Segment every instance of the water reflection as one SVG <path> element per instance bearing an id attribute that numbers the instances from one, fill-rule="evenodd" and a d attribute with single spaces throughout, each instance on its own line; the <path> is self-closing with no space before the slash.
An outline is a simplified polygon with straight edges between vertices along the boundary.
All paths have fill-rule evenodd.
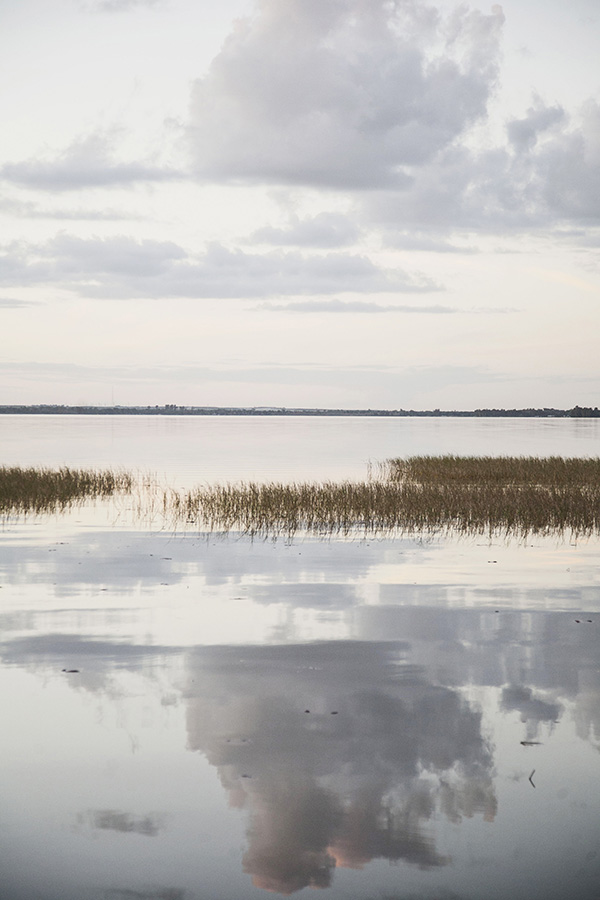
<path id="1" fill-rule="evenodd" d="M 512 685 L 502 690 L 501 708 L 506 711 L 514 710 L 520 713 L 521 721 L 527 725 L 526 740 L 531 741 L 539 736 L 539 727 L 541 723 L 557 723 L 562 710 L 561 704 L 555 703 L 550 703 L 535 695 L 531 688 L 520 685 Z"/>
<path id="2" fill-rule="evenodd" d="M 104 532 L 61 534 L 62 544 L 15 531 L 0 564 L 0 699 L 5 735 L 0 848 L 9 865 L 0 900 L 100 900 L 258 897 L 266 890 L 288 895 L 307 887 L 326 889 L 330 898 L 440 897 L 444 889 L 459 898 L 520 896 L 593 900 L 600 869 L 595 851 L 600 800 L 600 688 L 597 544 L 481 547 L 442 541 L 256 543 L 203 536 Z M 56 859 L 67 860 L 57 875 Z"/>
<path id="3" fill-rule="evenodd" d="M 160 816 L 149 814 L 137 816 L 119 810 L 90 810 L 85 814 L 81 814 L 78 818 L 78 823 L 96 829 L 114 831 L 129 834 L 134 833 L 150 837 L 156 837 L 164 826 Z"/>
<path id="4" fill-rule="evenodd" d="M 167 888 L 148 891 L 141 891 L 125 889 L 121 890 L 117 889 L 112 889 L 103 893 L 103 900 L 184 900 L 187 893 L 183 890 L 175 888 Z"/>
<path id="5" fill-rule="evenodd" d="M 440 811 L 455 821 L 477 814 L 492 822 L 496 811 L 491 747 L 481 734 L 481 713 L 453 690 L 428 682 L 425 669 L 407 662 L 407 645 L 339 642 L 307 647 L 244 648 L 243 657 L 228 651 L 194 651 L 188 659 L 194 678 L 187 683 L 187 720 L 189 749 L 202 751 L 216 768 L 233 805 L 249 809 L 250 821 L 244 867 L 256 886 L 287 894 L 307 886 L 327 887 L 336 866 L 358 869 L 373 859 L 402 860 L 426 868 L 448 864 L 449 858 L 439 852 L 426 826 Z"/>

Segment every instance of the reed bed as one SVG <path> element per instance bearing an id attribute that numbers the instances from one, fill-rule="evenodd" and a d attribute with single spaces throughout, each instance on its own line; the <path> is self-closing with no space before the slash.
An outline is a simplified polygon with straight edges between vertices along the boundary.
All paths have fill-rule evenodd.
<path id="1" fill-rule="evenodd" d="M 600 534 L 600 459 L 572 459 L 560 458 L 424 456 L 390 460 L 381 466 L 381 476 L 355 482 L 291 483 L 249 483 L 209 485 L 186 492 L 162 488 L 154 479 L 136 480 L 127 472 L 83 470 L 0 467 L 0 514 L 55 513 L 88 500 L 122 494 L 137 494 L 136 515 L 170 527 L 191 526 L 219 532 L 233 531 L 262 536 L 293 535 L 299 532 L 327 535 L 416 533 L 503 534 L 515 536 L 569 532 L 579 536 Z"/>
<path id="2" fill-rule="evenodd" d="M 301 532 L 333 535 L 354 533 L 381 534 L 416 532 L 454 532 L 465 534 L 501 532 L 507 535 L 524 536 L 530 533 L 570 533 L 580 535 L 600 534 L 600 460 L 577 460 L 510 458 L 415 457 L 410 459 L 389 461 L 388 477 L 363 482 L 268 484 L 247 483 L 210 486 L 183 493 L 164 493 L 163 512 L 174 524 L 183 522 L 221 531 L 235 530 L 255 535 L 290 535 Z"/>
<path id="3" fill-rule="evenodd" d="M 528 485 L 551 486 L 559 488 L 600 485 L 600 458 L 530 457 L 464 457 L 446 455 L 442 456 L 416 456 L 405 459 L 391 459 L 382 464 L 382 475 L 393 481 L 425 484 L 490 486 L 495 485 Z"/>
<path id="4" fill-rule="evenodd" d="M 134 482 L 133 477 L 128 473 L 109 470 L 99 471 L 63 467 L 59 469 L 11 467 L 4 466 L 0 468 L 0 514 L 4 515 L 33 513 L 37 514 L 59 512 L 90 499 L 110 497 L 114 495 L 131 492 Z"/>

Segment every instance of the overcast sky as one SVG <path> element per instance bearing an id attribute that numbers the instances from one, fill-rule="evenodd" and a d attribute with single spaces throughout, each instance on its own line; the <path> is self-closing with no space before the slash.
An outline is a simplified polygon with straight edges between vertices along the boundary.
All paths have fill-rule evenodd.
<path id="1" fill-rule="evenodd" d="M 595 0 L 508 0 L 500 5 L 457 5 L 447 0 L 73 0 L 0 0 L 0 117 L 0 403 L 257 405 L 406 408 L 453 408 L 600 405 L 600 4 Z"/>

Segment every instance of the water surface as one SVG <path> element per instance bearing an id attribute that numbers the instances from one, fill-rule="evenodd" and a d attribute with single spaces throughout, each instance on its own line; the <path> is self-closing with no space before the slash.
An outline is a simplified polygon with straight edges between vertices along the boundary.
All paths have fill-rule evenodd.
<path id="1" fill-rule="evenodd" d="M 151 472 L 177 486 L 189 486 L 205 481 L 271 480 L 364 478 L 369 464 L 393 457 L 426 454 L 492 455 L 597 456 L 600 452 L 600 419 L 377 418 L 319 417 L 35 416 L 0 416 L 0 464 L 23 465 L 95 467 L 115 466 Z"/>
<path id="2" fill-rule="evenodd" d="M 410 537 L 380 540 L 251 540 L 244 536 L 154 530 L 110 503 L 72 510 L 68 515 L 5 522 L 0 535 L 0 715 L 2 723 L 0 842 L 1 900 L 243 900 L 319 889 L 330 900 L 475 900 L 482 897 L 597 900 L 600 881 L 600 541 L 556 536 L 526 540 Z M 493 426 L 453 419 L 447 432 L 424 420 L 364 421 L 339 434 L 331 422 L 283 420 L 288 438 L 269 421 L 219 422 L 199 441 L 205 420 L 186 420 L 181 431 L 168 420 L 116 421 L 112 439 L 101 431 L 113 424 L 91 418 L 67 423 L 62 447 L 58 420 L 18 423 L 3 445 L 9 462 L 130 465 L 137 447 L 140 465 L 185 484 L 202 469 L 230 477 L 311 477 L 358 470 L 367 460 L 400 454 L 399 436 L 412 434 L 411 452 L 484 452 L 593 455 L 597 433 L 561 420 Z"/>

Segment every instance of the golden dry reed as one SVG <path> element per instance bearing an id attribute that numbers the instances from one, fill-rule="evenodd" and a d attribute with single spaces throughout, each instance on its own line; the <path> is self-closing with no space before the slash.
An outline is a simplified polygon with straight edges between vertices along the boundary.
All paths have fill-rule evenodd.
<path id="1" fill-rule="evenodd" d="M 530 533 L 571 533 L 581 535 L 600 533 L 600 459 L 447 457 L 414 457 L 404 460 L 390 460 L 382 469 L 385 477 L 362 482 L 284 483 L 246 483 L 209 486 L 184 493 L 164 492 L 163 504 L 164 515 L 173 524 L 186 523 L 218 531 L 239 531 L 255 535 L 292 535 L 299 531 L 329 535 L 354 533 L 381 534 L 416 532 L 455 532 L 466 534 L 501 532 L 507 535 L 524 536 Z"/>
<path id="2" fill-rule="evenodd" d="M 382 464 L 382 474 L 394 481 L 434 484 L 521 485 L 539 485 L 563 487 L 600 484 L 600 458 L 568 458 L 555 456 L 543 458 L 531 457 L 463 457 L 447 455 L 443 456 L 416 456 L 405 459 L 391 459 Z"/>
<path id="3" fill-rule="evenodd" d="M 175 528 L 185 525 L 221 532 L 234 531 L 260 536 L 293 535 L 298 532 L 327 535 L 455 532 L 463 534 L 500 533 L 516 536 L 570 532 L 578 536 L 600 534 L 600 458 L 576 459 L 561 458 L 423 456 L 390 460 L 382 464 L 380 477 L 357 482 L 216 484 L 185 492 L 161 489 L 155 481 L 135 482 L 130 473 L 105 471 L 0 467 L 0 515 L 57 512 L 88 499 L 141 491 L 137 503 L 139 516 L 155 520 L 158 512 L 164 524 Z"/>
<path id="4" fill-rule="evenodd" d="M 88 499 L 108 497 L 118 493 L 129 493 L 133 485 L 133 477 L 125 472 L 84 470 L 65 467 L 56 470 L 32 467 L 28 468 L 1 466 L 0 471 L 0 514 L 5 515 L 31 513 L 46 513 L 59 512 Z"/>

